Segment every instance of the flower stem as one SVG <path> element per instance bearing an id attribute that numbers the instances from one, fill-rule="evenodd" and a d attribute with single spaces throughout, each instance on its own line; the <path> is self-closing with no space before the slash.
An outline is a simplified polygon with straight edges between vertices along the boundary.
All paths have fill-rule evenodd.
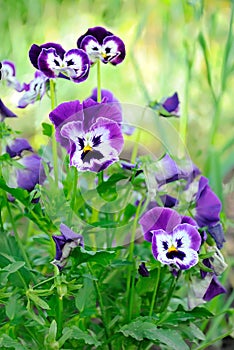
<path id="1" fill-rule="evenodd" d="M 104 330 L 107 341 L 110 337 L 109 330 L 107 326 L 107 321 L 106 316 L 105 309 L 103 301 L 101 292 L 99 286 L 98 281 L 96 280 L 94 280 L 94 284 L 97 295 L 98 301 L 100 306 L 101 314 L 103 322 Z M 91 264 L 88 263 L 87 265 L 90 272 L 93 277 L 94 275 L 94 274 L 92 270 Z M 111 343 L 107 343 L 108 349 L 108 350 L 112 350 L 112 347 Z"/>
<path id="2" fill-rule="evenodd" d="M 54 177 L 56 185 L 58 185 L 58 157 L 57 146 L 57 142 L 55 136 L 55 130 L 54 128 L 52 135 L 52 147 L 53 161 Z M 53 80 L 54 79 L 50 79 L 50 89 L 51 107 L 52 111 L 55 107 L 56 103 L 55 88 L 55 84 Z"/>
<path id="3" fill-rule="evenodd" d="M 68 224 L 71 225 L 72 223 L 73 211 L 74 213 L 76 199 L 77 191 L 78 173 L 78 172 L 77 168 L 73 167 L 72 166 L 73 176 L 73 183 L 72 192 L 70 208 L 70 213 L 68 221 Z"/>
<path id="4" fill-rule="evenodd" d="M 157 299 L 157 295 L 158 289 L 160 279 L 161 263 L 158 268 L 157 279 L 156 277 L 155 285 L 152 298 L 151 303 L 149 314 L 149 317 L 151 317 L 153 312 L 155 303 Z"/>
<path id="5" fill-rule="evenodd" d="M 160 312 L 161 313 L 163 313 L 166 309 L 169 304 L 171 298 L 175 288 L 178 280 L 180 276 L 181 271 L 179 271 L 177 276 L 175 279 L 174 276 L 172 276 L 171 283 L 168 291 L 167 296 L 164 301 L 161 307 Z"/>
<path id="6" fill-rule="evenodd" d="M 133 303 L 134 289 L 134 282 L 135 276 L 132 276 L 133 268 L 132 264 L 128 269 L 127 284 L 126 289 L 127 301 L 129 306 L 128 311 L 128 321 L 130 321 L 132 316 Z M 135 240 L 136 229 L 142 204 L 142 200 L 138 206 L 136 211 L 136 215 L 134 220 L 129 248 L 129 253 L 128 260 L 133 263 L 134 246 Z"/>
<path id="7" fill-rule="evenodd" d="M 102 97 L 101 94 L 101 63 L 99 59 L 97 62 L 97 102 L 101 102 Z"/>

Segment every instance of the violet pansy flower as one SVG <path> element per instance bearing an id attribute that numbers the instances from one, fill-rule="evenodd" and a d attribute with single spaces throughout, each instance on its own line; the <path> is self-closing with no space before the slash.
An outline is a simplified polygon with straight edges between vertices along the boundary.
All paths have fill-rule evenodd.
<path id="1" fill-rule="evenodd" d="M 34 78 L 29 84 L 25 84 L 24 87 L 24 91 L 25 91 L 23 95 L 20 99 L 18 103 L 18 108 L 25 108 L 28 104 L 32 104 L 38 100 L 41 100 L 44 95 L 46 91 L 46 85 L 48 81 L 48 77 L 47 77 L 40 71 L 36 71 L 34 77 Z"/>
<path id="2" fill-rule="evenodd" d="M 194 179 L 194 178 L 200 174 L 200 170 L 191 162 L 185 164 L 184 168 L 179 166 L 175 161 L 173 158 L 171 158 L 169 154 L 165 154 L 157 163 L 157 171 L 155 175 L 156 179 L 157 182 L 159 187 L 167 183 L 173 182 L 178 180 L 183 179 L 187 181 L 187 187 Z"/>
<path id="3" fill-rule="evenodd" d="M 24 189 L 30 192 L 35 188 L 36 184 L 41 184 L 45 181 L 46 177 L 43 166 L 42 162 L 42 158 L 37 155 L 38 154 L 33 153 L 29 155 L 22 155 L 23 151 L 28 151 L 33 152 L 32 148 L 26 139 L 22 138 L 17 138 L 6 147 L 6 152 L 9 154 L 11 158 L 20 157 L 17 161 L 18 164 L 22 165 L 22 168 L 14 168 L 14 175 L 12 173 L 10 187 L 19 187 Z M 15 183 L 12 182 L 15 181 Z"/>
<path id="4" fill-rule="evenodd" d="M 188 269 L 197 264 L 198 260 L 198 253 L 201 243 L 201 238 L 196 226 L 196 224 L 192 218 L 180 215 L 175 211 L 169 208 L 155 207 L 142 216 L 139 222 L 141 224 L 145 239 L 152 242 L 152 248 L 153 256 L 163 264 L 173 265 L 182 270 Z"/>
<path id="5" fill-rule="evenodd" d="M 16 71 L 15 64 L 11 61 L 5 60 L 1 62 L 2 67 L 1 68 L 1 79 L 2 81 L 6 81 L 7 85 L 12 88 L 19 92 L 23 91 L 24 85 L 25 84 L 21 84 L 16 78 Z"/>
<path id="6" fill-rule="evenodd" d="M 98 172 L 106 168 L 113 163 L 119 160 L 119 155 L 123 147 L 123 138 L 120 126 L 122 116 L 118 108 L 111 104 L 103 103 L 98 103 L 88 98 L 82 104 L 78 101 L 66 102 L 61 104 L 54 110 L 50 113 L 49 117 L 54 124 L 56 129 L 56 137 L 58 142 L 67 149 L 70 157 L 70 166 L 74 166 L 81 171 L 87 171 Z"/>
<path id="7" fill-rule="evenodd" d="M 158 111 L 159 115 L 163 117 L 179 117 L 180 115 L 179 105 L 180 103 L 179 98 L 177 93 L 176 91 L 173 95 L 159 102 L 155 101 L 151 102 L 149 105 L 149 107 L 153 109 Z"/>
<path id="8" fill-rule="evenodd" d="M 199 180 L 198 189 L 195 200 L 196 205 L 195 210 L 195 219 L 197 222 L 199 227 L 207 227 L 207 230 L 211 235 L 214 239 L 219 249 L 222 248 L 223 244 L 225 241 L 223 230 L 220 221 L 220 214 L 222 207 L 221 202 L 217 196 L 212 190 L 209 185 L 209 180 L 202 175 Z"/>
<path id="9" fill-rule="evenodd" d="M 79 234 L 77 234 L 64 224 L 60 224 L 60 229 L 61 235 L 53 235 L 52 237 L 56 245 L 56 254 L 55 259 L 52 263 L 57 266 L 60 270 L 61 269 L 65 266 L 67 262 L 67 258 L 68 258 L 71 251 L 78 246 L 83 246 L 84 244 L 83 240 L 83 236 Z"/>
<path id="10" fill-rule="evenodd" d="M 66 52 L 61 45 L 54 43 L 47 43 L 39 46 L 35 44 L 32 45 L 29 52 L 29 57 L 34 67 L 38 69 L 45 74 L 48 78 L 52 78 L 61 77 L 71 79 L 74 83 L 79 83 L 87 79 L 89 72 L 90 64 L 88 56 L 83 50 L 77 49 L 72 49 Z"/>
<path id="11" fill-rule="evenodd" d="M 78 38 L 77 43 L 77 47 L 83 50 L 87 53 L 92 64 L 99 60 L 101 60 L 104 64 L 109 62 L 114 65 L 120 64 L 124 59 L 126 54 L 125 49 L 125 45 L 121 39 L 105 29 L 105 28 L 97 26 L 98 27 L 89 28 L 87 32 L 83 35 Z"/>
<path id="12" fill-rule="evenodd" d="M 16 117 L 18 116 L 14 113 L 9 109 L 8 109 L 1 99 L 0 100 L 0 122 L 4 121 L 5 118 L 9 118 Z"/>

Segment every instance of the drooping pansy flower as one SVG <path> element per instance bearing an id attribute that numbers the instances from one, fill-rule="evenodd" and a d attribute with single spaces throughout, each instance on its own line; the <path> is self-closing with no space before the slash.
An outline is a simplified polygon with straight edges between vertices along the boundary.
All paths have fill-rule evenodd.
<path id="1" fill-rule="evenodd" d="M 7 85 L 12 88 L 19 92 L 23 91 L 24 85 L 25 84 L 21 84 L 16 78 L 16 70 L 15 65 L 12 61 L 4 60 L 1 63 L 2 67 L 1 68 L 1 79 L 2 81 L 6 81 Z"/>
<path id="2" fill-rule="evenodd" d="M 149 107 L 153 109 L 158 111 L 159 115 L 163 117 L 179 117 L 180 115 L 179 105 L 180 103 L 179 98 L 177 92 L 176 92 L 171 96 L 166 98 L 159 102 L 155 101 L 150 102 Z"/>
<path id="3" fill-rule="evenodd" d="M 42 162 L 42 158 L 33 152 L 32 148 L 27 140 L 23 138 L 15 138 L 12 142 L 8 144 L 6 148 L 6 152 L 10 155 L 11 158 L 19 157 L 16 162 L 22 166 L 22 168 L 16 168 L 12 169 L 13 172 L 10 177 L 10 187 L 19 187 L 24 189 L 30 192 L 35 188 L 36 184 L 41 184 L 45 181 L 46 177 L 43 166 Z M 32 152 L 32 154 L 26 155 L 23 154 L 24 151 Z"/>
<path id="4" fill-rule="evenodd" d="M 139 274 L 143 277 L 149 277 L 150 275 L 150 273 L 145 265 L 145 264 L 143 261 L 139 266 L 138 270 Z"/>
<path id="5" fill-rule="evenodd" d="M 97 60 L 101 60 L 105 64 L 109 62 L 114 65 L 120 64 L 124 59 L 126 54 L 125 50 L 125 46 L 122 40 L 118 37 L 114 35 L 103 27 L 97 26 L 98 27 L 89 28 L 87 32 L 78 38 L 77 43 L 77 47 L 83 50 L 87 53 L 92 64 L 96 62 Z"/>
<path id="6" fill-rule="evenodd" d="M 200 170 L 191 162 L 186 162 L 183 167 L 179 166 L 174 159 L 170 157 L 170 155 L 166 153 L 157 163 L 157 170 L 155 176 L 159 187 L 167 183 L 173 182 L 182 179 L 187 181 L 187 187 L 194 179 L 194 178 L 200 174 Z"/>
<path id="7" fill-rule="evenodd" d="M 91 99 L 87 99 L 81 103 L 77 101 L 66 102 L 61 104 L 50 113 L 49 117 L 54 124 L 56 129 L 56 138 L 58 142 L 67 149 L 70 157 L 70 166 L 74 166 L 81 171 L 87 171 L 98 172 L 106 168 L 119 159 L 119 155 L 123 147 L 123 138 L 120 126 L 122 116 L 119 110 L 114 104 L 102 103 L 97 103 Z"/>
<path id="8" fill-rule="evenodd" d="M 46 43 L 39 46 L 35 44 L 32 45 L 29 52 L 29 57 L 32 64 L 36 68 L 45 74 L 49 78 L 53 78 L 60 77 L 67 78 L 75 82 L 75 83 L 79 83 L 87 79 L 89 72 L 90 64 L 88 56 L 83 50 L 77 49 L 72 49 L 66 52 L 61 45 L 54 43 Z"/>
<path id="9" fill-rule="evenodd" d="M 222 204 L 220 200 L 210 187 L 208 179 L 203 176 L 201 176 L 199 180 L 198 186 L 198 190 L 196 194 L 195 201 L 196 205 L 195 210 L 195 219 L 197 222 L 199 227 L 207 227 L 207 230 L 214 239 L 219 249 L 222 248 L 223 244 L 225 240 L 222 226 L 220 222 L 220 213 L 222 208 Z"/>
<path id="10" fill-rule="evenodd" d="M 139 222 L 141 224 L 145 239 L 152 242 L 152 248 L 153 256 L 163 264 L 173 265 L 182 270 L 188 269 L 197 264 L 198 260 L 198 253 L 201 243 L 201 238 L 196 226 L 196 224 L 192 218 L 180 215 L 175 211 L 169 208 L 155 207 L 144 214 L 141 218 Z"/>
<path id="11" fill-rule="evenodd" d="M 5 118 L 9 118 L 16 117 L 18 116 L 8 108 L 6 106 L 0 98 L 0 122 L 4 121 Z"/>
<path id="12" fill-rule="evenodd" d="M 25 108 L 28 104 L 32 104 L 38 100 L 41 100 L 44 95 L 46 91 L 46 85 L 48 81 L 48 77 L 43 73 L 41 71 L 37 70 L 35 73 L 34 78 L 29 84 L 24 84 L 24 91 L 25 91 L 23 95 L 20 99 L 18 103 L 18 107 L 21 108 Z"/>
<path id="13" fill-rule="evenodd" d="M 61 269 L 65 266 L 67 262 L 67 258 L 68 258 L 71 251 L 78 246 L 82 246 L 84 245 L 83 236 L 79 234 L 77 234 L 64 224 L 60 224 L 60 229 L 61 235 L 53 235 L 52 237 L 56 245 L 56 255 L 54 260 L 52 263 L 58 267 L 60 269 Z"/>

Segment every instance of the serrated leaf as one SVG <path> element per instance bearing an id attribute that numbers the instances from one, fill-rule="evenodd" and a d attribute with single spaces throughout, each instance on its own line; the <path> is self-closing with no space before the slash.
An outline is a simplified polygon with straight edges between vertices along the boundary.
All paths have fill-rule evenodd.
<path id="1" fill-rule="evenodd" d="M 64 328 L 63 332 L 63 336 L 61 337 L 59 341 L 59 345 L 63 345 L 64 342 L 68 339 L 73 339 L 82 340 L 86 343 L 84 344 L 93 345 L 96 347 L 100 346 L 101 344 L 97 339 L 95 335 L 91 335 L 86 332 L 83 331 L 79 328 L 75 326 L 71 326 L 73 327 L 65 328 Z"/>
<path id="2" fill-rule="evenodd" d="M 138 319 L 137 321 L 131 323 L 124 326 L 120 330 L 126 337 L 130 336 L 139 341 L 141 341 L 144 339 L 148 339 L 154 341 L 159 344 L 161 343 L 167 345 L 168 349 L 181 350 L 189 350 L 188 346 L 182 338 L 180 334 L 174 330 L 168 329 L 159 328 L 154 324 L 150 322 Z"/>
<path id="3" fill-rule="evenodd" d="M 16 350 L 27 350 L 27 348 L 19 343 L 18 341 L 13 339 L 9 336 L 5 334 L 0 338 L 0 348 L 4 347 L 8 348 L 12 348 Z"/>

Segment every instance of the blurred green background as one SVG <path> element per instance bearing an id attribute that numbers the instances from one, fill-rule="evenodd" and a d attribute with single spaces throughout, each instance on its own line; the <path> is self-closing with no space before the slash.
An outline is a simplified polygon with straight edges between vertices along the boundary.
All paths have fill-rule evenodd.
<path id="1" fill-rule="evenodd" d="M 148 105 L 149 101 L 157 100 L 170 95 L 177 91 L 180 99 L 181 119 L 170 120 L 186 142 L 191 158 L 208 176 L 215 191 L 223 198 L 222 180 L 229 184 L 224 188 L 224 195 L 232 193 L 234 187 L 231 174 L 234 164 L 234 118 L 233 114 L 234 66 L 234 49 L 232 29 L 232 0 L 137 0 L 133 1 L 115 0 L 106 1 L 94 0 L 6 0 L 0 0 L 0 60 L 7 59 L 16 63 L 17 77 L 21 82 L 30 82 L 35 70 L 28 59 L 28 50 L 33 43 L 40 44 L 50 41 L 60 43 L 66 50 L 76 47 L 77 38 L 90 27 L 101 25 L 123 39 L 126 45 L 127 55 L 125 61 L 117 67 L 110 65 L 102 65 L 102 87 L 111 90 L 121 102 L 143 106 Z M 43 143 L 47 142 L 41 131 L 41 122 L 47 121 L 51 103 L 46 95 L 41 101 L 20 110 L 16 108 L 19 94 L 1 86 L 0 95 L 4 101 L 20 118 L 8 121 L 16 129 L 22 131 L 24 136 L 29 137 L 31 142 L 36 149 Z M 59 78 L 56 86 L 58 103 L 74 99 L 83 99 L 89 96 L 96 83 L 96 69 L 92 67 L 89 79 L 79 85 Z"/>

